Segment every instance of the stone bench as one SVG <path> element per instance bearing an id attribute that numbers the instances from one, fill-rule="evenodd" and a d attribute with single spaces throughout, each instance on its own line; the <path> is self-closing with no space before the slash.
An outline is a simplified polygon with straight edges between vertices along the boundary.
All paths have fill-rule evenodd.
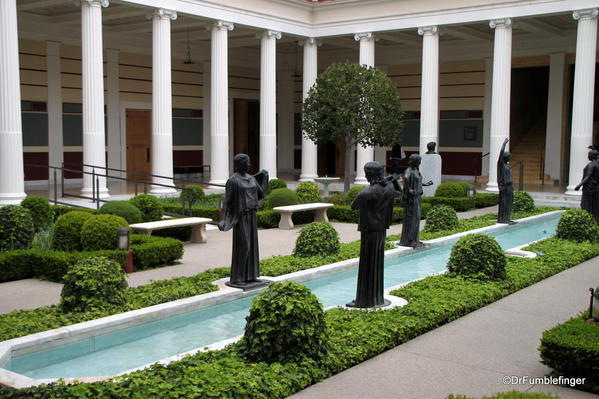
<path id="1" fill-rule="evenodd" d="M 279 224 L 279 229 L 293 229 L 294 225 L 292 219 L 293 213 L 301 211 L 306 211 L 315 210 L 316 213 L 314 221 L 319 222 L 328 222 L 327 209 L 334 206 L 330 203 L 310 203 L 306 204 L 295 205 L 285 206 L 279 206 L 272 209 L 281 213 L 281 218 Z"/>
<path id="2" fill-rule="evenodd" d="M 152 231 L 157 230 L 175 227 L 193 226 L 192 233 L 190 241 L 196 243 L 204 243 L 207 241 L 206 234 L 206 224 L 213 220 L 209 218 L 189 217 L 188 218 L 172 219 L 167 219 L 159 221 L 131 224 L 130 227 L 140 234 L 145 235 L 151 235 Z"/>

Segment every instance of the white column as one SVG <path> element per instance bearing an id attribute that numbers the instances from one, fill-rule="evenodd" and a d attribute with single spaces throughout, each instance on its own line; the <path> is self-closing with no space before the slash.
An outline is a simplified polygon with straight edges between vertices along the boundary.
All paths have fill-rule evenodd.
<path id="1" fill-rule="evenodd" d="M 277 108 L 278 119 L 277 120 L 278 130 L 277 162 L 278 168 L 281 173 L 293 174 L 294 172 L 294 97 L 295 80 L 291 75 L 293 71 L 285 71 L 280 74 L 277 84 L 278 101 Z"/>
<path id="2" fill-rule="evenodd" d="M 108 0 L 81 0 L 82 48 L 82 95 L 83 145 L 83 163 L 96 166 L 99 173 L 106 172 L 102 168 L 106 166 L 104 110 L 103 49 L 102 38 L 102 14 L 101 7 L 108 7 Z M 84 173 L 82 195 L 92 196 L 92 175 Z M 100 198 L 109 198 L 109 196 L 105 178 L 98 178 Z M 92 171 L 92 167 L 85 167 L 84 171 Z"/>
<path id="3" fill-rule="evenodd" d="M 152 174 L 166 177 L 153 177 L 152 182 L 161 184 L 173 185 L 173 156 L 172 133 L 172 95 L 171 72 L 171 21 L 177 18 L 176 12 L 164 9 L 158 9 L 153 12 L 152 21 L 153 42 L 152 95 Z M 174 188 L 158 186 L 152 186 L 151 194 L 163 194 L 175 192 Z"/>
<path id="4" fill-rule="evenodd" d="M 593 107 L 595 80 L 597 29 L 597 9 L 574 11 L 573 16 L 578 22 L 574 83 L 570 148 L 570 163 L 568 184 L 566 194 L 573 195 L 581 195 L 581 191 L 575 191 L 574 187 L 582 180 L 582 171 L 587 162 L 588 146 L 592 144 L 593 112 Z"/>
<path id="5" fill-rule="evenodd" d="M 107 121 L 108 127 L 107 131 L 108 137 L 107 143 L 108 151 L 108 166 L 112 168 L 125 169 L 121 163 L 121 143 L 120 120 L 119 74 L 119 50 L 111 49 L 107 49 L 106 53 L 107 57 Z M 108 174 L 119 175 L 118 172 L 113 171 Z"/>
<path id="6" fill-rule="evenodd" d="M 427 143 L 433 141 L 439 146 L 438 134 L 439 116 L 439 36 L 438 26 L 426 26 L 418 28 L 418 34 L 423 36 L 422 69 L 421 100 L 420 134 L 419 143 L 420 154 L 427 153 Z"/>
<path id="7" fill-rule="evenodd" d="M 203 154 L 203 164 L 211 164 L 211 126 L 210 122 L 211 106 L 211 97 L 210 93 L 211 89 L 211 74 L 210 72 L 211 66 L 210 62 L 204 62 L 202 71 L 203 77 L 203 85 L 202 89 L 203 105 L 202 111 L 203 133 L 202 148 Z"/>
<path id="8" fill-rule="evenodd" d="M 314 84 L 318 73 L 317 53 L 318 41 L 313 38 L 309 38 L 299 43 L 304 46 L 303 55 L 303 100 L 305 100 L 309 90 Z M 316 143 L 308 139 L 302 133 L 301 170 L 300 181 L 311 181 L 318 176 L 317 167 L 317 147 Z"/>
<path id="9" fill-rule="evenodd" d="M 562 145 L 563 114 L 564 100 L 565 74 L 566 67 L 565 60 L 565 53 L 550 54 L 549 84 L 548 93 L 547 118 L 545 156 L 545 174 L 549 175 L 552 179 L 560 179 L 561 171 Z"/>
<path id="10" fill-rule="evenodd" d="M 20 96 L 20 84 L 16 0 L 2 0 L 0 4 L 0 204 L 17 204 L 25 197 L 24 188 L 24 177 Z"/>
<path id="11" fill-rule="evenodd" d="M 375 67 L 375 40 L 374 35 L 370 32 L 365 32 L 363 33 L 357 33 L 354 37 L 356 41 L 359 41 L 360 45 L 359 64 L 371 67 Z M 374 160 L 374 147 L 370 146 L 364 147 L 357 145 L 356 177 L 354 183 L 364 185 L 368 184 L 365 176 L 364 167 L 366 163 Z"/>
<path id="12" fill-rule="evenodd" d="M 211 70 L 210 103 L 210 127 L 211 135 L 210 139 L 211 157 L 211 178 L 210 183 L 217 184 L 225 184 L 229 176 L 229 118 L 228 111 L 229 107 L 228 90 L 228 31 L 234 29 L 234 25 L 230 22 L 218 21 L 212 25 Z"/>
<path id="13" fill-rule="evenodd" d="M 491 118 L 489 168 L 489 179 L 486 190 L 498 192 L 497 177 L 497 163 L 501 147 L 505 138 L 509 138 L 510 120 L 510 95 L 511 73 L 512 33 L 511 20 L 510 18 L 490 20 L 490 27 L 495 29 L 495 35 L 493 59 L 493 72 Z"/>
<path id="14" fill-rule="evenodd" d="M 485 58 L 485 78 L 484 97 L 483 124 L 483 150 L 481 155 L 487 154 L 490 150 L 490 137 L 491 115 L 492 91 L 493 63 L 491 58 Z M 489 154 L 482 159 L 481 176 L 488 176 L 490 165 Z"/>
<path id="15" fill-rule="evenodd" d="M 60 42 L 46 41 L 46 47 L 48 96 L 47 106 L 48 118 L 48 145 L 49 165 L 60 167 L 63 161 L 63 143 L 62 98 L 61 77 Z M 49 182 L 53 182 L 53 170 L 49 169 Z M 58 170 L 57 177 L 60 177 Z"/>
<path id="16" fill-rule="evenodd" d="M 270 179 L 277 178 L 276 149 L 277 144 L 276 139 L 276 40 L 281 38 L 281 33 L 276 31 L 268 30 L 261 35 L 261 69 L 260 92 L 260 168 L 268 170 Z"/>

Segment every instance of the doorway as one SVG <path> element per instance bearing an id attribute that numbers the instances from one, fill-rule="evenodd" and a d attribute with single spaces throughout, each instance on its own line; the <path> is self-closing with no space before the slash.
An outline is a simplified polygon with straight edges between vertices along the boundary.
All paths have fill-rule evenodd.
<path id="1" fill-rule="evenodd" d="M 260 112 L 259 101 L 255 100 L 241 99 L 234 99 L 234 154 L 245 153 L 250 157 L 251 163 L 250 173 L 257 173 L 259 166 L 259 148 L 260 140 L 259 136 L 260 122 Z"/>
<path id="2" fill-rule="evenodd" d="M 152 111 L 147 109 L 126 109 L 126 148 L 127 170 L 137 172 L 151 174 L 151 147 L 152 143 L 151 136 Z M 128 175 L 128 178 L 135 178 L 139 179 L 139 176 L 133 175 Z"/>

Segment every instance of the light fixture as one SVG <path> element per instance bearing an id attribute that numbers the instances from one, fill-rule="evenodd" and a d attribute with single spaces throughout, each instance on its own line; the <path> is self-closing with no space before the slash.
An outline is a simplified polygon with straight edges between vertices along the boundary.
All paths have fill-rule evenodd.
<path id="1" fill-rule="evenodd" d="M 469 198 L 473 198 L 475 193 L 475 192 L 474 188 L 469 186 L 469 187 L 466 188 L 467 193 L 467 197 Z"/>
<path id="2" fill-rule="evenodd" d="M 590 293 L 591 293 L 589 309 L 589 321 L 594 320 L 595 322 L 599 322 L 599 286 L 594 289 L 593 288 L 589 288 Z"/>
<path id="3" fill-rule="evenodd" d="M 118 249 L 125 250 L 127 251 L 127 261 L 125 265 L 124 269 L 126 273 L 131 273 L 135 271 L 134 269 L 133 256 L 133 251 L 130 247 L 130 232 L 129 228 L 125 227 L 120 227 L 117 232 L 117 241 Z"/>
<path id="4" fill-rule="evenodd" d="M 190 65 L 195 63 L 191 57 L 190 48 L 190 42 L 189 27 L 187 30 L 187 51 L 185 61 L 184 59 L 183 64 Z"/>

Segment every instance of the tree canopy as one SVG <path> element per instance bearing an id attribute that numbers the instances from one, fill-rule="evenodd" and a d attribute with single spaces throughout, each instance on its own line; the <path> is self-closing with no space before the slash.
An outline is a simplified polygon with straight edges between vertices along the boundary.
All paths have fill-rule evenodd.
<path id="1" fill-rule="evenodd" d="M 318 144 L 334 142 L 340 138 L 344 138 L 346 143 L 345 192 L 349 186 L 349 155 L 354 145 L 369 146 L 389 146 L 399 142 L 403 127 L 403 113 L 399 97 L 391 80 L 381 70 L 352 62 L 346 62 L 332 65 L 317 77 L 316 82 L 309 91 L 303 106 L 302 128 L 305 136 Z"/>

